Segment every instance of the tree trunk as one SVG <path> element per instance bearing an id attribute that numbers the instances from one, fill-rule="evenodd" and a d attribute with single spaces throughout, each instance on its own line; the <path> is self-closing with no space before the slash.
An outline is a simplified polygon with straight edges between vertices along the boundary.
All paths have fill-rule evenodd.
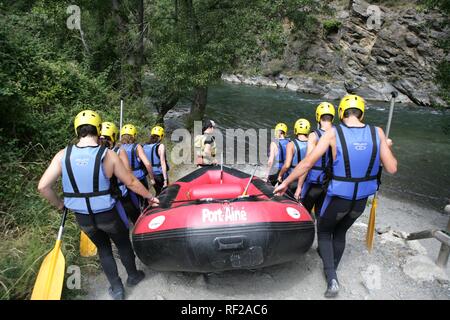
<path id="1" fill-rule="evenodd" d="M 208 87 L 198 87 L 194 89 L 194 93 L 193 100 L 190 111 L 190 121 L 192 122 L 198 120 L 202 120 L 204 116 L 205 111 L 207 102 L 207 99 Z"/>
<path id="2" fill-rule="evenodd" d="M 159 105 L 157 107 L 158 115 L 156 123 L 162 125 L 164 124 L 164 117 L 167 113 L 169 111 L 176 105 L 180 97 L 176 94 L 171 94 L 166 100 Z"/>
<path id="3" fill-rule="evenodd" d="M 125 73 L 124 69 L 127 62 L 127 57 L 128 55 L 126 51 L 126 47 L 123 41 L 118 41 L 117 45 L 117 49 L 119 53 L 120 59 L 120 86 L 121 96 L 124 97 L 128 95 L 127 92 L 125 78 Z M 128 21 L 126 19 L 123 15 L 121 11 L 121 0 L 112 0 L 112 10 L 114 19 L 116 22 L 117 30 L 120 35 L 125 35 L 127 28 L 126 26 Z"/>
<path id="4" fill-rule="evenodd" d="M 145 32 L 144 15 L 144 0 L 138 0 L 138 29 L 139 35 L 136 55 L 135 62 L 135 73 L 133 77 L 133 82 L 134 92 L 137 96 L 142 97 L 142 67 L 144 63 L 144 36 Z"/>

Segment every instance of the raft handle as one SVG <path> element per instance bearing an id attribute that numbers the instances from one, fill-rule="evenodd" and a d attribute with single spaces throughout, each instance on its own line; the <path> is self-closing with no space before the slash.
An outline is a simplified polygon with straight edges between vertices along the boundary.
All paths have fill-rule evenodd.
<path id="1" fill-rule="evenodd" d="M 245 240 L 245 236 L 231 236 L 227 237 L 217 237 L 213 240 L 215 244 L 217 249 L 221 251 L 223 250 L 238 249 L 243 249 L 244 247 Z"/>

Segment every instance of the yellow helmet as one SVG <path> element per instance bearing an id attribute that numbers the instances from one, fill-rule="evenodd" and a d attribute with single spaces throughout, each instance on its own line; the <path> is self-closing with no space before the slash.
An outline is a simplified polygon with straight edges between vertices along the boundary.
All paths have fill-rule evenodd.
<path id="1" fill-rule="evenodd" d="M 317 123 L 319 123 L 322 116 L 323 115 L 331 115 L 333 118 L 334 120 L 335 114 L 335 108 L 331 103 L 325 102 L 323 102 L 319 104 L 316 109 L 316 119 Z"/>
<path id="2" fill-rule="evenodd" d="M 121 135 L 129 135 L 133 137 L 136 137 L 137 131 L 134 125 L 130 124 L 127 124 L 123 126 L 120 132 Z"/>
<path id="3" fill-rule="evenodd" d="M 295 135 L 301 134 L 308 135 L 310 131 L 311 126 L 309 121 L 306 119 L 301 118 L 296 121 L 294 127 L 294 131 Z"/>
<path id="4" fill-rule="evenodd" d="M 103 136 L 107 136 L 111 138 L 111 140 L 113 143 L 117 141 L 119 132 L 117 127 L 114 123 L 110 122 L 104 122 L 101 124 L 101 128 L 100 135 Z"/>
<path id="5" fill-rule="evenodd" d="M 362 114 L 360 120 L 362 120 L 364 115 L 365 107 L 365 103 L 363 98 L 359 96 L 355 95 L 345 95 L 347 96 L 343 97 L 339 105 L 338 111 L 340 120 L 342 120 L 344 116 L 344 112 L 349 109 L 355 108 L 361 110 Z"/>
<path id="6" fill-rule="evenodd" d="M 279 130 L 283 131 L 286 134 L 288 132 L 288 128 L 286 124 L 284 123 L 278 123 L 275 127 L 275 136 L 278 137 L 277 133 L 278 133 Z"/>
<path id="7" fill-rule="evenodd" d="M 88 124 L 93 126 L 97 128 L 97 135 L 100 135 L 100 131 L 101 123 L 102 122 L 101 118 L 97 112 L 90 110 L 84 110 L 77 114 L 75 118 L 74 123 L 75 132 L 77 135 L 77 128 L 80 126 Z"/>
<path id="8" fill-rule="evenodd" d="M 160 137 L 162 140 L 164 136 L 164 128 L 163 128 L 160 126 L 156 126 L 154 127 L 153 127 L 151 131 L 151 135 L 156 135 Z"/>

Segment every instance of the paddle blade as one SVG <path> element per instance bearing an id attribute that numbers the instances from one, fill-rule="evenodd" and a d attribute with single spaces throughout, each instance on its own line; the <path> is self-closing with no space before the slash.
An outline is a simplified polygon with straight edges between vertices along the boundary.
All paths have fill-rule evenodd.
<path id="1" fill-rule="evenodd" d="M 377 204 L 377 197 L 375 196 L 372 202 L 368 226 L 366 237 L 366 245 L 369 252 L 369 253 L 372 251 L 373 245 L 374 236 L 375 228 L 376 212 Z"/>
<path id="2" fill-rule="evenodd" d="M 81 230 L 80 237 L 80 255 L 84 257 L 91 257 L 96 255 L 97 253 L 97 248 L 95 245 L 86 234 L 82 231 Z"/>
<path id="3" fill-rule="evenodd" d="M 65 259 L 60 248 L 61 244 L 60 240 L 57 240 L 55 247 L 46 257 L 42 263 L 32 292 L 31 300 L 60 300 L 64 281 L 65 269 Z"/>

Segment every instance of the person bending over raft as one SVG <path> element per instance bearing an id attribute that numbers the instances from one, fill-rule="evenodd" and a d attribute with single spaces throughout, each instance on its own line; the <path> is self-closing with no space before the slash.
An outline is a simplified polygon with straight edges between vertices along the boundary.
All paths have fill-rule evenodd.
<path id="1" fill-rule="evenodd" d="M 128 230 L 120 217 L 116 207 L 116 200 L 112 197 L 110 180 L 113 175 L 123 182 L 127 187 L 148 200 L 151 205 L 156 205 L 160 202 L 125 168 L 122 162 L 115 152 L 97 144 L 100 131 L 101 117 L 95 112 L 88 109 L 79 113 L 75 118 L 74 125 L 79 142 L 75 145 L 70 145 L 57 153 L 41 178 L 37 188 L 43 197 L 60 210 L 66 208 L 74 212 L 79 225 L 97 247 L 101 265 L 110 284 L 109 293 L 115 299 L 123 299 L 125 295 L 122 282 L 118 274 L 117 267 L 112 251 L 111 244 L 111 239 L 118 249 L 121 260 L 128 274 L 127 285 L 132 286 L 140 282 L 145 276 L 144 272 L 136 270 L 135 257 L 130 241 Z M 63 202 L 52 188 L 61 175 L 64 195 Z"/>
<path id="2" fill-rule="evenodd" d="M 278 123 L 275 127 L 275 137 L 276 141 L 272 141 L 270 145 L 270 151 L 268 161 L 268 169 L 265 180 L 269 182 L 274 187 L 278 182 L 278 175 L 280 171 L 284 164 L 286 157 L 286 148 L 291 139 L 285 137 L 286 136 L 288 129 L 287 125 L 283 123 Z M 286 178 L 287 172 L 282 178 Z"/>
<path id="3" fill-rule="evenodd" d="M 130 124 L 125 124 L 121 130 L 121 147 L 126 151 L 132 172 L 137 179 L 148 189 L 147 174 L 149 175 L 150 181 L 153 186 L 155 183 L 152 173 L 151 164 L 146 156 L 142 147 L 140 144 L 136 143 L 136 139 L 137 131 L 134 125 Z M 130 191 L 130 196 L 133 203 L 136 207 L 141 208 L 143 205 L 143 198 Z"/>
<path id="4" fill-rule="evenodd" d="M 278 182 L 282 183 L 282 178 L 287 171 L 289 175 L 292 171 L 301 160 L 305 158 L 307 152 L 308 140 L 308 135 L 310 131 L 310 122 L 305 119 L 298 119 L 294 125 L 294 134 L 297 137 L 287 144 L 286 151 L 286 159 L 283 166 L 280 171 L 278 175 Z M 294 195 L 297 200 L 300 198 L 301 186 L 299 188 L 297 181 L 296 181 L 289 186 L 289 191 Z"/>
<path id="5" fill-rule="evenodd" d="M 195 136 L 195 143 L 194 143 L 196 150 L 196 161 L 197 167 L 217 165 L 216 154 L 217 150 L 215 139 L 213 135 L 214 129 L 216 125 L 213 120 L 204 120 L 202 127 L 202 135 Z"/>
<path id="6" fill-rule="evenodd" d="M 104 122 L 101 124 L 100 139 L 100 143 L 110 149 L 111 149 L 118 155 L 126 169 L 131 172 L 127 154 L 124 149 L 119 146 L 116 146 L 116 143 L 119 138 L 119 131 L 117 127 L 114 123 L 110 122 Z M 130 193 L 125 185 L 119 180 L 115 176 L 110 180 L 113 185 L 112 189 L 118 189 L 118 193 L 115 198 L 120 201 L 127 215 L 129 220 L 134 224 L 139 216 L 140 212 L 140 208 L 134 205 L 131 200 Z"/>
<path id="7" fill-rule="evenodd" d="M 316 219 L 319 213 L 326 194 L 326 184 L 331 168 L 331 151 L 329 150 L 317 161 L 306 176 L 299 180 L 299 187 L 297 191 L 301 193 L 301 201 L 310 214 L 314 206 Z M 322 135 L 333 127 L 332 123 L 335 116 L 335 108 L 331 103 L 323 102 L 316 107 L 316 118 L 319 128 L 315 130 L 309 135 L 308 144 L 308 149 L 307 154 L 310 154 L 318 142 Z"/>
<path id="8" fill-rule="evenodd" d="M 150 161 L 152 165 L 152 173 L 155 180 L 154 188 L 157 196 L 161 193 L 162 189 L 168 186 L 168 174 L 169 166 L 168 166 L 164 144 L 162 142 L 164 135 L 164 130 L 161 126 L 156 126 L 152 128 L 149 142 L 143 146 L 144 153 Z"/>
<path id="9" fill-rule="evenodd" d="M 344 251 L 346 232 L 363 212 L 366 206 L 368 197 L 376 193 L 379 185 L 378 176 L 381 164 L 387 172 L 394 174 L 397 170 L 397 161 L 391 150 L 392 141 L 386 138 L 383 129 L 362 123 L 365 106 L 364 100 L 360 97 L 355 95 L 347 95 L 341 100 L 338 112 L 341 123 L 332 129 L 325 132 L 312 152 L 298 165 L 287 179 L 273 191 L 277 194 L 283 194 L 291 183 L 308 172 L 314 165 L 331 147 L 333 159 L 333 174 L 329 183 L 326 196 L 318 220 L 318 237 L 319 253 L 321 257 L 327 281 L 327 289 L 324 297 L 335 297 L 339 291 L 339 284 L 336 271 Z"/>

